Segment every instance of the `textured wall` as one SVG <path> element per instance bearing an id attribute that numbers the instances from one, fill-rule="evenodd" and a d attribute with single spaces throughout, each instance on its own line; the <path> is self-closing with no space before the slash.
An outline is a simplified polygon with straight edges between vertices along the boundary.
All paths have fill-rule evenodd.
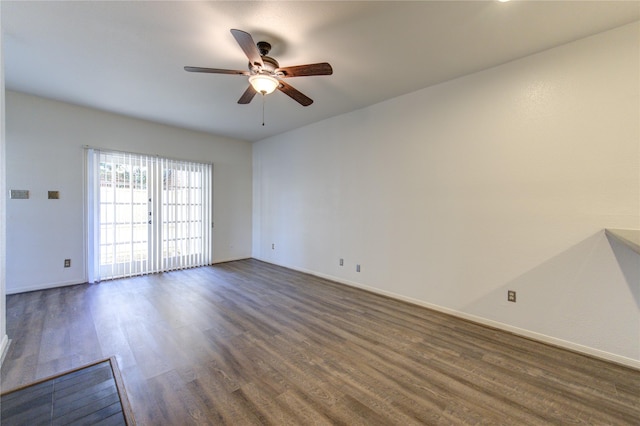
<path id="1" fill-rule="evenodd" d="M 251 257 L 251 144 L 134 119 L 14 92 L 7 91 L 7 186 L 12 189 L 25 189 L 31 192 L 30 200 L 9 200 L 7 207 L 7 292 L 14 293 L 48 287 L 86 282 L 84 219 L 84 145 L 160 155 L 175 158 L 214 163 L 214 238 L 213 257 L 216 261 Z M 60 190 L 60 200 L 47 200 L 47 190 Z M 72 259 L 71 268 L 63 268 L 64 258 Z"/>
<path id="2" fill-rule="evenodd" d="M 639 28 L 637 23 L 565 45 L 258 142 L 254 147 L 254 257 L 372 289 L 565 346 L 640 366 L 640 257 L 606 240 L 604 227 L 640 229 Z M 506 290 L 517 290 L 518 303 L 506 303 Z"/>

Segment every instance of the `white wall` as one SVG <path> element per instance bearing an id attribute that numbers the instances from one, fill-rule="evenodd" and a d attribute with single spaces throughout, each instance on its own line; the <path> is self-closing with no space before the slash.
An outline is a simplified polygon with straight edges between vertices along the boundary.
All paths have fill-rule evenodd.
<path id="1" fill-rule="evenodd" d="M 6 231 L 5 190 L 5 123 L 5 97 L 4 74 L 4 61 L 2 37 L 2 30 L 0 27 L 0 195 L 0 225 L 0 365 L 8 346 L 8 337 L 6 333 L 6 275 L 5 270 L 6 262 L 5 255 Z M 1 21 L 1 12 L 2 8 L 0 6 L 0 23 Z"/>
<path id="2" fill-rule="evenodd" d="M 258 142 L 253 147 L 253 257 L 398 297 L 563 346 L 640 367 L 640 256 L 605 237 L 603 228 L 640 228 L 639 27 L 636 23 L 340 116 Z M 517 304 L 506 302 L 507 289 L 517 290 Z"/>
<path id="3" fill-rule="evenodd" d="M 251 143 L 229 139 L 125 117 L 15 92 L 6 91 L 6 123 L 7 189 L 25 189 L 30 191 L 30 200 L 7 200 L 7 266 L 6 289 L 8 294 L 55 286 L 87 282 L 85 274 L 83 220 L 84 145 L 160 155 L 176 158 L 214 163 L 214 262 L 251 257 L 251 210 L 252 196 Z M 60 200 L 47 200 L 47 190 L 60 190 Z M 63 268 L 65 258 L 72 259 L 71 268 Z"/>

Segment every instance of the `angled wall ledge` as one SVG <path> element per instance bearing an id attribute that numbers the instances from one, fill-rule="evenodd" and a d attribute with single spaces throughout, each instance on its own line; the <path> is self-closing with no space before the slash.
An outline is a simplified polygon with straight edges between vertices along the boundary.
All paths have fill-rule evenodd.
<path id="1" fill-rule="evenodd" d="M 626 245 L 640 255 L 640 230 L 620 229 L 605 229 L 606 235 L 607 235 Z"/>

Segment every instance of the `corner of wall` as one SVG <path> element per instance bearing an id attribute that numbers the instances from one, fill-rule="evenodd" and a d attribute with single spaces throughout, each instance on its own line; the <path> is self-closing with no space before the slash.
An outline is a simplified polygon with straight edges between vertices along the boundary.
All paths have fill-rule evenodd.
<path id="1" fill-rule="evenodd" d="M 638 183 L 638 23 L 633 23 L 491 68 L 257 142 L 253 149 L 254 208 L 253 258 L 356 285 L 549 343 L 638 368 L 640 364 L 640 294 L 637 287 L 640 258 L 628 250 L 607 244 L 603 227 L 638 229 L 639 188 Z M 507 300 L 507 290 L 519 290 L 517 306 Z M 346 267 L 338 268 L 339 259 L 344 258 Z"/>
<path id="2" fill-rule="evenodd" d="M 4 194 L 6 193 L 5 182 L 5 109 L 4 61 L 2 37 L 2 30 L 0 27 L 0 195 L 0 228 L 0 365 L 1 365 L 8 346 L 8 337 L 6 333 L 6 292 L 5 243 L 6 239 L 5 226 L 6 221 L 5 200 Z M 2 14 L 0 6 L 0 23 Z"/>

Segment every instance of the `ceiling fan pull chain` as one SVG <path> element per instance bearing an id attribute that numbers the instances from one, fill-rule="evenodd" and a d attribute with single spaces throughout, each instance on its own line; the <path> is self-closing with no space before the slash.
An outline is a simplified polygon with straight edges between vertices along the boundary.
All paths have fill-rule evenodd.
<path id="1" fill-rule="evenodd" d="M 265 122 L 264 118 L 265 114 L 265 94 L 266 93 L 262 92 L 262 126 L 265 126 Z"/>

